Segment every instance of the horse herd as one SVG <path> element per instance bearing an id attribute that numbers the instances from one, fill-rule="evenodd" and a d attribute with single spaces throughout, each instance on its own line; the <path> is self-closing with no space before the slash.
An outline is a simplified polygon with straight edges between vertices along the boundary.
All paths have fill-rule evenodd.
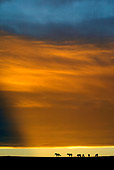
<path id="1" fill-rule="evenodd" d="M 85 157 L 85 155 L 84 154 L 80 155 L 82 154 L 77 154 L 77 157 Z M 57 157 L 60 157 L 62 155 L 59 153 L 55 153 L 56 158 Z M 71 153 L 67 153 L 68 156 L 71 157 L 74 155 Z M 98 154 L 95 154 L 95 157 L 98 157 Z M 90 157 L 90 154 L 88 154 L 88 157 Z"/>

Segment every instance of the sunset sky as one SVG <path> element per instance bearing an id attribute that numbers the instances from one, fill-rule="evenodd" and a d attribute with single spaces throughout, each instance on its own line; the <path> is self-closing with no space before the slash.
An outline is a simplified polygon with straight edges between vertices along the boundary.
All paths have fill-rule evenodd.
<path id="1" fill-rule="evenodd" d="M 25 148 L 43 148 L 42 153 L 47 156 L 53 147 L 61 149 L 75 149 L 80 146 L 81 149 L 86 148 L 86 152 L 92 147 L 101 149 L 106 148 L 101 153 L 114 155 L 114 1 L 112 0 L 0 0 L 0 140 L 1 154 L 3 154 L 3 147 L 6 147 L 5 154 L 8 154 L 8 148 L 20 148 L 20 154 L 27 153 L 24 155 L 37 155 L 36 152 L 25 152 Z M 48 147 L 48 154 L 46 150 Z"/>

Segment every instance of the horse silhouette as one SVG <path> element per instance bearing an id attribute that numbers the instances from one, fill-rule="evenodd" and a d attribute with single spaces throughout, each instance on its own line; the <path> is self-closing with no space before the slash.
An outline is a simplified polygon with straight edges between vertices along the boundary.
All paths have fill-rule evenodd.
<path id="1" fill-rule="evenodd" d="M 77 157 L 81 157 L 81 154 L 77 154 Z"/>
<path id="2" fill-rule="evenodd" d="M 72 154 L 71 153 L 67 153 L 68 156 L 71 157 L 72 157 Z"/>
<path id="3" fill-rule="evenodd" d="M 58 153 L 55 153 L 56 157 L 58 157 L 62 155 Z"/>
<path id="4" fill-rule="evenodd" d="M 98 157 L 98 154 L 95 154 L 95 157 Z"/>

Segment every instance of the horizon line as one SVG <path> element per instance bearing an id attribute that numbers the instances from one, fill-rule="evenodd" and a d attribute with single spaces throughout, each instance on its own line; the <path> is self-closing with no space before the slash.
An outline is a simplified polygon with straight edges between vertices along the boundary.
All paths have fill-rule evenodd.
<path id="1" fill-rule="evenodd" d="M 90 149 L 88 148 L 114 148 L 114 145 L 110 146 L 104 145 L 106 146 L 102 146 L 98 145 L 100 146 L 54 146 L 50 147 L 52 146 L 46 147 L 48 146 L 44 147 L 22 147 L 18 146 L 20 147 L 16 146 L 0 146 L 0 149 L 66 149 L 64 148 L 69 149 L 73 149 L 84 148 L 88 149 L 86 148 Z"/>

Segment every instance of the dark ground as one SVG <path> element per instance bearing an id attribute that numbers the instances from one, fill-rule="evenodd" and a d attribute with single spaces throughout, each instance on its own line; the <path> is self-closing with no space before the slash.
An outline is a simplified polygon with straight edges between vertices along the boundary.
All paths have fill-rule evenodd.
<path id="1" fill-rule="evenodd" d="M 12 157 L 9 156 L 5 157 L 0 157 L 0 166 L 1 164 L 5 167 L 4 168 L 8 166 L 8 169 L 13 167 L 17 169 L 17 168 L 20 169 L 24 166 L 27 168 L 32 169 L 47 169 L 49 167 L 55 169 L 57 168 L 61 169 L 65 169 L 60 167 L 62 166 L 63 168 L 63 166 L 71 169 L 72 166 L 74 170 L 75 169 L 78 169 L 87 167 L 88 168 L 90 167 L 92 169 L 97 168 L 98 170 L 101 166 L 103 170 L 104 169 L 103 167 L 110 169 L 113 169 L 114 165 L 114 156 L 106 157 L 80 157 L 82 158 L 74 157 Z M 78 167 L 80 168 L 77 168 Z"/>

